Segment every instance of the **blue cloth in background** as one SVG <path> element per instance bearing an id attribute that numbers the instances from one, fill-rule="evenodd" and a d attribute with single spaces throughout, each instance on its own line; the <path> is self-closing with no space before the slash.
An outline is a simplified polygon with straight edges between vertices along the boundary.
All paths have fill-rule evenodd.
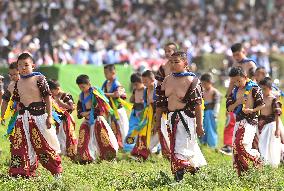
<path id="1" fill-rule="evenodd" d="M 217 132 L 217 126 L 215 117 L 214 112 L 214 110 L 205 110 L 204 112 L 203 125 L 205 133 L 205 134 L 200 140 L 200 141 L 202 144 L 206 144 L 210 147 L 212 148 L 216 148 L 217 146 L 218 137 Z"/>
<path id="2" fill-rule="evenodd" d="M 132 133 L 134 129 L 136 129 L 139 124 L 140 120 L 140 116 L 141 116 L 143 110 L 132 110 L 129 120 L 129 128 L 127 137 Z M 124 140 L 123 150 L 126 152 L 131 152 L 134 147 L 136 143 L 136 138 L 133 144 L 127 144 L 124 139 L 123 142 Z"/>

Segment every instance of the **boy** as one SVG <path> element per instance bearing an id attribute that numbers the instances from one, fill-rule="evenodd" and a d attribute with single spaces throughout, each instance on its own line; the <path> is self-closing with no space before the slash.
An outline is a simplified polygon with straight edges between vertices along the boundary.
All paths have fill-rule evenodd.
<path id="1" fill-rule="evenodd" d="M 255 78 L 257 83 L 258 83 L 264 79 L 267 75 L 267 73 L 264 67 L 258 67 L 255 72 Z"/>
<path id="2" fill-rule="evenodd" d="M 53 80 L 49 80 L 48 83 L 49 86 L 52 94 L 54 105 L 55 112 L 57 112 L 60 116 L 60 123 L 56 123 L 57 131 L 57 136 L 60 144 L 61 154 L 66 155 L 72 159 L 75 157 L 77 148 L 77 140 L 75 136 L 75 122 L 71 114 L 72 112 L 75 108 L 73 99 L 71 95 L 64 92 L 62 90 L 58 82 Z"/>
<path id="3" fill-rule="evenodd" d="M 101 90 L 91 85 L 88 75 L 81 75 L 77 77 L 76 82 L 81 91 L 77 106 L 77 114 L 79 119 L 85 118 L 81 125 L 79 132 L 79 136 L 77 152 L 77 158 L 79 162 L 83 164 L 93 162 L 98 157 L 102 160 L 111 160 L 115 159 L 118 149 L 118 144 L 115 136 L 112 130 L 107 122 L 103 116 L 112 111 L 108 103 L 107 99 Z"/>
<path id="4" fill-rule="evenodd" d="M 17 62 L 14 62 L 9 65 L 9 72 L 10 82 L 7 89 L 4 93 L 2 97 L 3 101 L 1 107 L 1 124 L 4 125 L 5 125 L 5 121 L 4 116 L 7 109 L 13 109 L 11 108 L 7 108 L 8 106 L 8 104 L 12 96 L 13 90 L 14 90 L 15 82 L 19 80 L 20 77 L 19 72 L 17 66 Z M 15 107 L 14 109 L 16 109 Z"/>
<path id="5" fill-rule="evenodd" d="M 170 145 L 169 136 L 168 137 L 167 127 L 166 120 L 167 122 L 166 112 L 162 112 L 163 108 L 165 108 L 166 107 L 162 104 L 164 99 L 166 99 L 161 93 L 161 85 L 166 76 L 167 76 L 172 73 L 171 72 L 171 68 L 170 59 L 172 54 L 177 51 L 178 47 L 175 43 L 170 42 L 166 44 L 164 49 L 165 51 L 165 56 L 167 60 L 167 62 L 163 65 L 161 65 L 155 77 L 157 81 L 155 106 L 156 104 L 156 125 L 155 129 L 157 129 L 159 136 L 162 152 L 162 153 L 166 158 L 170 159 L 170 148 L 169 150 Z"/>
<path id="6" fill-rule="evenodd" d="M 203 124 L 204 124 L 205 135 L 201 138 L 201 143 L 205 144 L 209 144 L 207 145 L 212 148 L 216 148 L 217 146 L 217 142 L 218 138 L 217 133 L 217 127 L 216 120 L 218 116 L 220 108 L 220 93 L 217 89 L 213 87 L 213 81 L 212 76 L 208 73 L 202 75 L 200 79 L 204 92 L 203 96 L 204 96 L 205 107 L 204 112 Z"/>
<path id="7" fill-rule="evenodd" d="M 249 71 L 255 71 L 256 69 L 256 64 L 254 60 L 247 58 L 246 53 L 241 43 L 236 43 L 231 46 L 231 50 L 233 54 L 233 57 L 237 63 L 233 65 L 235 66 L 233 67 L 241 67 L 247 75 L 248 73 L 249 75 Z M 226 94 L 227 96 L 230 95 L 234 87 L 234 82 L 231 78 L 230 80 L 230 84 Z"/>
<path id="8" fill-rule="evenodd" d="M 261 109 L 261 113 L 258 119 L 259 121 L 258 127 L 259 129 L 259 149 L 261 157 L 263 158 L 265 163 L 276 167 L 280 164 L 281 151 L 280 128 L 279 119 L 282 112 L 281 109 L 281 103 L 277 98 L 272 92 L 272 81 L 268 76 L 258 83 L 261 87 L 264 95 L 264 99 L 265 107 Z"/>
<path id="9" fill-rule="evenodd" d="M 202 123 L 202 95 L 203 93 L 199 79 L 195 77 L 195 73 L 187 72 L 187 57 L 185 52 L 177 52 L 172 55 L 172 74 L 166 77 L 161 86 L 161 93 L 167 97 L 164 101 L 163 105 L 167 105 L 169 124 L 171 130 L 170 137 L 171 165 L 171 169 L 177 182 L 181 181 L 185 172 L 187 171 L 193 174 L 198 170 L 198 168 L 207 164 L 205 159 L 198 145 L 197 136 L 203 136 L 204 134 Z"/>
<path id="10" fill-rule="evenodd" d="M 19 176 L 30 177 L 35 176 L 35 171 L 38 165 L 38 158 L 43 167 L 50 171 L 56 178 L 60 177 L 62 170 L 61 159 L 59 155 L 60 149 L 59 143 L 56 134 L 56 130 L 52 126 L 52 113 L 51 94 L 46 80 L 44 76 L 37 72 L 33 72 L 34 62 L 32 57 L 27 53 L 22 53 L 18 58 L 17 62 L 20 78 L 15 84 L 12 100 L 18 102 L 19 112 L 15 126 L 15 128 L 11 148 L 11 162 L 9 172 L 10 176 Z"/>
<path id="11" fill-rule="evenodd" d="M 128 142 L 133 142 L 134 138 L 137 134 L 139 136 L 138 137 L 135 145 L 131 153 L 131 155 L 138 159 L 142 158 L 142 159 L 146 160 L 151 152 L 154 152 L 154 150 L 157 146 L 159 142 L 159 138 L 157 133 L 153 131 L 155 115 L 154 101 L 155 79 L 154 75 L 151 71 L 147 70 L 142 75 L 142 81 L 146 88 L 144 89 L 143 96 L 144 107 L 143 116 L 137 128 L 133 130 L 133 132 L 127 139 Z"/>
<path id="12" fill-rule="evenodd" d="M 236 116 L 236 122 L 234 130 L 233 149 L 233 162 L 239 176 L 245 171 L 249 169 L 249 161 L 251 161 L 255 167 L 259 166 L 261 162 L 259 153 L 256 149 L 252 149 L 253 141 L 256 133 L 258 121 L 257 119 L 258 113 L 264 106 L 263 96 L 262 92 L 260 88 L 256 83 L 249 79 L 244 71 L 241 67 L 235 67 L 231 69 L 229 74 L 230 78 L 234 81 L 235 87 L 233 91 L 227 99 L 226 105 L 228 112 L 234 112 Z"/>
<path id="13" fill-rule="evenodd" d="M 129 127 L 128 136 L 132 134 L 133 130 L 137 128 L 139 124 L 141 115 L 144 108 L 144 99 L 143 101 L 144 90 L 145 88 L 142 82 L 142 77 L 140 73 L 135 73 L 131 75 L 131 80 L 130 78 L 133 88 L 133 93 L 130 99 L 130 102 L 134 104 L 133 107 L 130 117 L 129 122 Z M 133 144 L 130 144 L 124 143 L 124 151 L 129 152 L 134 148 L 135 142 L 135 140 Z"/>
<path id="14" fill-rule="evenodd" d="M 12 141 L 13 137 L 11 136 L 14 128 L 15 123 L 15 119 L 17 115 L 16 111 L 17 103 L 10 102 L 12 95 L 13 89 L 16 81 L 18 81 L 20 77 L 19 72 L 17 68 L 17 64 L 18 63 L 14 62 L 9 65 L 9 72 L 10 82 L 7 89 L 2 96 L 2 106 L 0 103 L 1 107 L 1 114 L 0 121 L 2 125 L 5 125 L 5 119 L 6 121 L 9 117 L 11 119 L 7 128 L 7 135 L 11 135 L 9 137 L 9 139 L 12 144 Z M 2 151 L 0 148 L 0 155 Z"/>
<path id="15" fill-rule="evenodd" d="M 111 117 L 110 123 L 113 130 L 115 134 L 120 147 L 121 148 L 123 147 L 123 143 L 125 139 L 128 132 L 129 127 L 129 123 L 126 111 L 123 104 L 126 97 L 125 89 L 123 88 L 119 82 L 116 77 L 116 73 L 115 66 L 113 65 L 106 65 L 104 68 L 104 72 L 106 80 L 103 85 L 102 89 L 105 93 L 106 97 L 110 100 L 110 104 L 113 110 L 115 115 Z"/>
<path id="16" fill-rule="evenodd" d="M 241 43 L 236 43 L 231 46 L 231 50 L 233 55 L 234 60 L 237 62 L 234 66 L 235 67 L 240 67 L 244 70 L 246 74 L 252 73 L 254 72 L 256 68 L 256 64 L 254 60 L 247 58 L 246 53 Z M 226 127 L 224 131 L 224 140 L 228 140 L 226 144 L 220 150 L 223 154 L 231 155 L 231 148 L 229 144 L 231 139 L 233 139 L 232 134 L 233 136 L 233 128 L 232 128 L 235 124 L 235 115 L 232 113 L 228 112 L 226 116 L 229 120 Z M 234 89 L 234 82 L 232 78 L 230 78 L 230 83 L 226 93 L 226 98 L 231 94 L 233 89 Z"/>

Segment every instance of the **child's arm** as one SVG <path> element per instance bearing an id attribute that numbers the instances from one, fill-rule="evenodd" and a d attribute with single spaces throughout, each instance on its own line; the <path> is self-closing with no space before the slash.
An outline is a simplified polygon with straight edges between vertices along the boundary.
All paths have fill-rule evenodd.
<path id="1" fill-rule="evenodd" d="M 254 102 L 255 108 L 251 109 L 252 108 L 244 108 L 243 111 L 245 114 L 254 113 L 258 112 L 265 107 L 265 102 L 264 104 L 262 90 L 259 88 L 255 88 L 253 89 L 252 90 L 252 96 L 254 100 Z"/>
<path id="2" fill-rule="evenodd" d="M 276 138 L 279 138 L 280 136 L 280 131 L 279 124 L 279 120 L 281 120 L 279 115 L 276 115 L 275 117 L 276 123 L 276 127 L 275 134 Z"/>
<path id="3" fill-rule="evenodd" d="M 82 119 L 84 117 L 85 118 L 89 116 L 90 115 L 90 111 L 86 112 L 83 112 L 82 103 L 80 100 L 80 98 L 77 103 L 77 117 L 78 119 Z"/>
<path id="4" fill-rule="evenodd" d="M 59 106 L 60 107 L 68 110 L 72 110 L 72 112 L 75 108 L 73 100 L 71 95 L 69 96 L 70 95 L 65 95 L 62 100 L 58 98 L 56 98 L 56 101 Z"/>
<path id="5" fill-rule="evenodd" d="M 44 98 L 46 105 L 46 110 L 48 115 L 46 121 L 47 128 L 49 129 L 51 128 L 52 120 L 52 105 L 51 96 L 47 96 Z"/>
<path id="6" fill-rule="evenodd" d="M 157 97 L 156 104 L 156 121 L 155 126 L 153 131 L 157 131 L 161 126 L 161 120 L 163 112 L 167 111 L 167 99 L 165 95 L 165 88 L 167 81 L 167 77 L 160 86 L 159 84 L 156 88 L 156 99 Z"/>
<path id="7" fill-rule="evenodd" d="M 245 101 L 243 100 L 245 99 L 241 98 L 239 99 L 233 103 L 231 104 L 227 104 L 227 108 L 228 112 L 233 112 L 235 109 L 237 107 Z M 228 100 L 227 101 L 228 103 Z"/>
<path id="8" fill-rule="evenodd" d="M 201 137 L 202 136 L 204 135 L 204 131 L 202 122 L 203 118 L 202 113 L 202 105 L 196 105 L 195 109 L 196 121 L 196 131 L 197 135 Z"/>
<path id="9" fill-rule="evenodd" d="M 41 76 L 38 77 L 37 81 L 37 85 L 40 91 L 41 95 L 41 96 L 44 100 L 46 104 L 46 111 L 48 115 L 46 121 L 47 128 L 50 129 L 52 125 L 52 105 L 51 92 L 48 85 L 47 81 L 45 77 L 41 75 Z"/>
<path id="10" fill-rule="evenodd" d="M 225 97 L 228 98 L 232 91 L 233 91 L 234 87 L 234 82 L 232 78 L 230 78 L 230 81 L 228 89 L 227 89 Z"/>
<path id="11" fill-rule="evenodd" d="M 59 107 L 69 110 L 74 110 L 74 105 L 72 101 L 71 100 L 66 103 L 63 101 L 59 99 L 56 99 L 56 101 L 59 106 Z"/>
<path id="12" fill-rule="evenodd" d="M 276 125 L 275 135 L 278 139 L 281 135 L 281 133 L 279 125 L 279 121 L 281 120 L 280 117 L 282 113 L 282 105 L 280 101 L 276 99 L 275 98 L 272 102 L 272 106 L 274 115 L 275 115 Z"/>
<path id="13" fill-rule="evenodd" d="M 112 93 L 105 93 L 105 96 L 115 98 L 119 98 L 120 96 L 119 97 L 119 93 L 120 92 L 116 91 Z"/>

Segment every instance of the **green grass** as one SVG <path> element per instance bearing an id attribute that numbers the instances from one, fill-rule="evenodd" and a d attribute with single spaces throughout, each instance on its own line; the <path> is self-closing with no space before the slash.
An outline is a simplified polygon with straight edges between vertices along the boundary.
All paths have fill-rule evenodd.
<path id="1" fill-rule="evenodd" d="M 97 163 L 86 165 L 81 165 L 73 163 L 67 158 L 63 156 L 63 163 L 64 171 L 62 179 L 55 181 L 49 172 L 40 166 L 38 172 L 42 175 L 33 179 L 14 179 L 7 176 L 8 166 L 10 157 L 8 140 L 1 138 L 0 144 L 3 151 L 0 157 L 0 190 L 60 190 L 84 190 L 88 191 L 93 190 L 221 190 L 284 190 L 284 168 L 273 169 L 267 166 L 261 170 L 251 170 L 245 176 L 238 178 L 236 173 L 232 166 L 231 157 L 225 156 L 202 145 L 202 150 L 208 162 L 208 166 L 201 169 L 201 171 L 194 176 L 187 174 L 181 183 L 176 184 L 170 171 L 170 163 L 159 156 L 152 156 L 148 161 L 141 163 L 133 161 L 125 154 L 119 152 L 118 161 L 114 163 L 104 161 Z M 223 135 L 223 131 L 225 120 L 225 111 L 224 104 L 222 104 L 219 120 L 218 128 L 219 138 L 219 146 L 222 146 Z M 4 134 L 5 128 L 1 127 L 0 134 Z M 79 128 L 79 124 L 77 124 L 77 132 Z"/>

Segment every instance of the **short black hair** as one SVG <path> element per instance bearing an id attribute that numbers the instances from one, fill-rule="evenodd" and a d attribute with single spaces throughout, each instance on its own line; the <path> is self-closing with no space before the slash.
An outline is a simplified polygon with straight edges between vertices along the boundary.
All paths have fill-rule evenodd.
<path id="1" fill-rule="evenodd" d="M 255 70 L 252 66 L 252 68 L 250 68 L 248 72 L 248 76 L 249 78 L 253 78 L 255 75 Z"/>
<path id="2" fill-rule="evenodd" d="M 272 88 L 272 83 L 273 85 L 272 80 L 270 77 L 266 77 L 258 83 L 260 84 L 258 85 L 264 86 L 270 88 Z"/>
<path id="3" fill-rule="evenodd" d="M 236 43 L 231 46 L 231 51 L 234 53 L 242 50 L 243 47 L 241 43 Z"/>
<path id="4" fill-rule="evenodd" d="M 53 90 L 58 89 L 60 86 L 59 82 L 56 80 L 54 80 L 50 79 L 52 80 L 48 80 L 48 84 L 50 89 Z"/>
<path id="5" fill-rule="evenodd" d="M 149 70 L 146 70 L 146 71 L 142 73 L 142 77 L 147 77 L 153 79 L 155 79 L 155 76 L 153 72 Z"/>
<path id="6" fill-rule="evenodd" d="M 203 74 L 200 78 L 200 80 L 204 82 L 213 83 L 213 78 L 211 74 L 210 73 L 207 73 Z"/>
<path id="7" fill-rule="evenodd" d="M 229 75 L 229 77 L 237 77 L 238 76 L 243 77 L 247 77 L 247 75 L 244 70 L 240 67 L 234 67 L 230 70 Z"/>
<path id="8" fill-rule="evenodd" d="M 254 71 L 256 72 L 260 70 L 265 70 L 265 74 L 266 72 L 266 71 L 265 67 L 261 66 L 259 67 Z"/>
<path id="9" fill-rule="evenodd" d="M 173 42 L 169 42 L 165 44 L 165 47 L 172 46 L 176 47 L 175 48 L 174 51 L 177 51 L 179 48 L 177 44 Z"/>
<path id="10" fill-rule="evenodd" d="M 130 79 L 131 83 L 142 83 L 142 75 L 139 73 L 135 73 L 131 75 Z"/>
<path id="11" fill-rule="evenodd" d="M 18 67 L 17 62 L 13 62 L 9 64 L 9 70 L 18 69 Z"/>
<path id="12" fill-rule="evenodd" d="M 104 69 L 110 71 L 115 71 L 116 69 L 114 64 L 108 64 L 104 66 Z"/>
<path id="13" fill-rule="evenodd" d="M 28 59 L 28 58 L 32 60 L 32 61 L 34 65 L 34 60 L 32 56 L 28 53 L 24 52 L 25 53 L 21 53 L 18 57 L 17 62 L 18 64 L 19 60 L 23 60 Z"/>
<path id="14" fill-rule="evenodd" d="M 76 80 L 76 83 L 77 85 L 82 84 L 89 84 L 90 82 L 89 76 L 84 74 L 80 75 L 79 75 Z"/>
<path id="15" fill-rule="evenodd" d="M 178 52 L 174 52 L 171 56 L 173 57 L 177 57 L 187 61 L 187 53 L 182 51 L 176 51 Z"/>

